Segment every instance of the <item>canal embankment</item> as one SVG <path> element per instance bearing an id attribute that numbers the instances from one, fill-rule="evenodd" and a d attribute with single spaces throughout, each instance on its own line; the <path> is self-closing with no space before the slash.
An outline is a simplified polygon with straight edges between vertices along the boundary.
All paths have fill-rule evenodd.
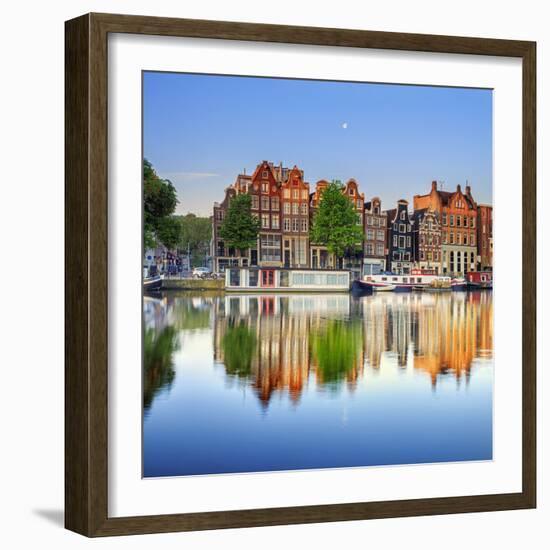
<path id="1" fill-rule="evenodd" d="M 165 278 L 162 282 L 162 290 L 188 290 L 193 291 L 200 290 L 202 291 L 207 290 L 224 291 L 225 281 L 222 279 L 197 279 L 185 278 L 179 279 Z"/>

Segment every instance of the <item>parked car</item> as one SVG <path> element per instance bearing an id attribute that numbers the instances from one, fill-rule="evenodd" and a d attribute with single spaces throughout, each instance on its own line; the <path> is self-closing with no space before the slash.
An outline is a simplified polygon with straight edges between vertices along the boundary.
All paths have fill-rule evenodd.
<path id="1" fill-rule="evenodd" d="M 211 272 L 210 268 L 204 267 L 195 267 L 192 273 L 193 277 L 198 278 L 206 278 L 210 276 Z"/>

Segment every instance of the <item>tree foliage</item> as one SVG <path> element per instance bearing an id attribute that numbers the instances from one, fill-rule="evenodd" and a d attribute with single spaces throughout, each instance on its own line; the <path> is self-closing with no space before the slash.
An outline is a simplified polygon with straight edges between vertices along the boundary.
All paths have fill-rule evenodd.
<path id="1" fill-rule="evenodd" d="M 360 220 L 350 199 L 342 193 L 342 185 L 334 180 L 326 187 L 321 196 L 320 203 L 314 217 L 310 233 L 311 242 L 317 244 L 326 246 L 328 251 L 341 259 L 345 254 L 355 250 L 361 246 L 363 231 L 360 224 Z"/>
<path id="2" fill-rule="evenodd" d="M 197 216 L 194 214 L 190 213 L 186 215 L 177 217 L 180 224 L 180 231 L 178 243 L 178 247 L 184 253 L 189 250 L 193 266 L 204 265 L 204 258 L 209 252 L 212 230 L 212 222 L 210 218 Z"/>
<path id="3" fill-rule="evenodd" d="M 176 227 L 174 223 L 166 221 L 174 212 L 178 202 L 176 190 L 170 180 L 160 178 L 156 173 L 151 163 L 146 159 L 143 160 L 143 179 L 144 231 L 144 244 L 145 248 L 150 248 L 155 246 L 159 242 L 168 248 L 172 248 L 173 240 L 173 233 Z M 165 243 L 163 239 L 168 239 Z"/>
<path id="4" fill-rule="evenodd" d="M 251 214 L 251 197 L 247 194 L 240 194 L 232 198 L 228 207 L 225 218 L 220 228 L 220 235 L 226 244 L 242 251 L 248 249 L 256 243 L 260 227 L 260 223 L 259 219 Z"/>

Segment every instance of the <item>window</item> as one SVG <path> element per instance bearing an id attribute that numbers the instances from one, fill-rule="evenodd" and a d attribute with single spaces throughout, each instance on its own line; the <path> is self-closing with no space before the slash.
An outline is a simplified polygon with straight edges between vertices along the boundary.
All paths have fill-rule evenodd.
<path id="1" fill-rule="evenodd" d="M 284 218 L 283 221 L 283 228 L 285 232 L 290 232 L 291 226 L 290 219 L 288 218 Z"/>
<path id="2" fill-rule="evenodd" d="M 279 215 L 272 215 L 271 218 L 271 224 L 273 229 L 279 229 Z"/>
<path id="3" fill-rule="evenodd" d="M 374 238 L 374 230 L 368 228 L 366 234 L 367 240 L 373 240 Z"/>
<path id="4" fill-rule="evenodd" d="M 280 235 L 269 234 L 265 234 L 261 236 L 260 240 L 261 246 L 261 259 L 264 261 L 280 261 L 281 257 L 280 247 L 281 243 Z"/>
<path id="5" fill-rule="evenodd" d="M 307 215 L 308 213 L 308 207 L 307 202 L 302 202 L 300 206 L 300 211 L 302 215 Z"/>
<path id="6" fill-rule="evenodd" d="M 354 189 L 352 188 L 350 188 L 349 192 L 352 197 L 355 193 L 354 194 Z"/>
<path id="7" fill-rule="evenodd" d="M 454 233 L 451 232 L 450 235 L 450 244 L 454 244 Z"/>
<path id="8" fill-rule="evenodd" d="M 409 252 L 405 252 L 403 255 L 404 262 L 405 261 L 410 261 L 410 254 Z"/>
<path id="9" fill-rule="evenodd" d="M 293 189 L 292 192 L 292 198 L 295 199 L 299 199 L 299 190 L 297 189 Z"/>
<path id="10" fill-rule="evenodd" d="M 252 195 L 252 202 L 251 207 L 252 209 L 257 210 L 259 207 L 259 197 L 256 195 Z"/>
<path id="11" fill-rule="evenodd" d="M 454 216 L 452 215 L 450 215 L 450 226 L 454 226 Z"/>
<path id="12" fill-rule="evenodd" d="M 397 223 L 393 223 L 393 230 L 396 231 L 398 230 L 398 225 Z"/>
<path id="13" fill-rule="evenodd" d="M 268 173 L 267 171 L 263 171 L 262 174 L 262 178 L 267 179 L 268 177 Z"/>
<path id="14" fill-rule="evenodd" d="M 367 216 L 366 220 L 366 224 L 369 225 L 374 225 L 374 220 L 372 216 Z"/>
<path id="15" fill-rule="evenodd" d="M 385 254 L 384 245 L 382 244 L 377 244 L 376 251 L 377 249 L 377 254 L 378 256 L 382 256 Z"/>
<path id="16" fill-rule="evenodd" d="M 282 287 L 289 287 L 289 272 L 283 270 L 279 272 L 279 285 Z"/>
<path id="17" fill-rule="evenodd" d="M 393 247 L 397 247 L 397 235 L 394 235 L 393 238 Z"/>
<path id="18" fill-rule="evenodd" d="M 307 189 L 303 189 L 305 190 L 302 190 L 302 199 L 307 200 L 309 198 L 309 194 Z"/>
<path id="19" fill-rule="evenodd" d="M 475 228 L 475 217 L 471 217 L 471 227 L 474 228 Z"/>
<path id="20" fill-rule="evenodd" d="M 383 230 L 379 230 L 376 232 L 377 238 L 376 236 L 377 240 L 383 241 L 385 238 L 385 232 Z"/>
<path id="21" fill-rule="evenodd" d="M 357 207 L 358 209 L 362 209 L 363 206 L 362 201 L 363 200 L 359 199 L 357 201 Z"/>
<path id="22" fill-rule="evenodd" d="M 420 251 L 420 260 L 424 260 L 425 259 L 425 255 L 424 251 Z"/>
<path id="23" fill-rule="evenodd" d="M 369 255 L 374 255 L 374 245 L 371 243 L 367 243 L 366 246 L 366 254 Z"/>
<path id="24" fill-rule="evenodd" d="M 291 203 L 286 202 L 283 204 L 283 208 L 284 214 L 285 214 L 289 215 L 291 212 Z"/>
<path id="25" fill-rule="evenodd" d="M 298 232 L 299 230 L 299 219 L 293 218 L 292 221 L 292 231 L 294 232 Z"/>
<path id="26" fill-rule="evenodd" d="M 400 213 L 400 218 L 401 220 L 405 220 L 405 212 L 403 209 Z"/>
<path id="27" fill-rule="evenodd" d="M 425 242 L 425 235 L 422 233 L 420 236 L 420 244 L 424 244 Z"/>
<path id="28" fill-rule="evenodd" d="M 399 224 L 399 232 L 401 233 L 405 233 L 406 231 L 406 225 L 404 224 Z"/>
<path id="29" fill-rule="evenodd" d="M 475 237 L 472 233 L 470 236 L 470 244 L 471 246 L 475 246 Z"/>
<path id="30" fill-rule="evenodd" d="M 269 191 L 269 183 L 267 182 L 262 182 L 262 193 L 267 194 Z"/>
<path id="31" fill-rule="evenodd" d="M 301 219 L 301 231 L 303 232 L 307 232 L 308 230 L 308 220 L 306 219 Z"/>
<path id="32" fill-rule="evenodd" d="M 288 199 L 290 198 L 290 189 L 286 188 L 283 191 L 283 198 Z"/>
<path id="33" fill-rule="evenodd" d="M 217 210 L 216 213 L 216 219 L 219 220 L 223 220 L 223 214 L 224 214 L 222 210 Z"/>
<path id="34" fill-rule="evenodd" d="M 262 197 L 261 202 L 261 206 L 262 210 L 269 210 L 270 208 L 270 204 L 269 197 Z"/>
<path id="35" fill-rule="evenodd" d="M 406 244 L 406 238 L 403 236 L 399 236 L 399 248 L 405 248 Z"/>
<path id="36" fill-rule="evenodd" d="M 386 223 L 386 222 L 385 218 L 379 218 L 379 226 L 381 227 L 385 227 Z"/>
<path id="37" fill-rule="evenodd" d="M 262 214 L 261 219 L 261 227 L 264 228 L 269 228 L 269 215 L 267 214 Z"/>
<path id="38" fill-rule="evenodd" d="M 253 287 L 257 287 L 258 285 L 258 270 L 249 270 L 249 281 L 248 286 Z"/>
<path id="39" fill-rule="evenodd" d="M 298 215 L 299 213 L 299 203 L 292 203 L 292 214 L 294 215 Z"/>
<path id="40" fill-rule="evenodd" d="M 443 225 L 447 225 L 447 216 L 448 215 L 444 214 L 442 216 L 442 223 Z"/>
<path id="41" fill-rule="evenodd" d="M 447 233 L 443 233 L 442 238 L 443 240 L 443 244 L 447 244 Z"/>
<path id="42" fill-rule="evenodd" d="M 459 227 L 461 226 L 461 218 L 462 220 L 461 216 L 458 216 L 457 214 L 456 219 L 456 226 Z"/>
<path id="43" fill-rule="evenodd" d="M 240 286 L 240 269 L 230 269 L 230 278 L 229 282 L 230 286 Z"/>
<path id="44" fill-rule="evenodd" d="M 278 211 L 280 207 L 279 206 L 279 198 L 277 197 L 273 197 L 271 200 L 271 209 L 274 211 Z"/>

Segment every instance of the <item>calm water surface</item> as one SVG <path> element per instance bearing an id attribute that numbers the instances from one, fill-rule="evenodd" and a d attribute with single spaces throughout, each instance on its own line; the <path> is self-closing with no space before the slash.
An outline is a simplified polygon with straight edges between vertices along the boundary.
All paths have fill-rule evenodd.
<path id="1" fill-rule="evenodd" d="M 219 295 L 203 293 L 169 294 L 145 298 L 143 463 L 145 476 L 170 476 L 492 459 L 493 315 L 491 291 L 468 293 L 444 293 L 380 294 L 358 298 L 345 294 L 299 295 Z"/>

